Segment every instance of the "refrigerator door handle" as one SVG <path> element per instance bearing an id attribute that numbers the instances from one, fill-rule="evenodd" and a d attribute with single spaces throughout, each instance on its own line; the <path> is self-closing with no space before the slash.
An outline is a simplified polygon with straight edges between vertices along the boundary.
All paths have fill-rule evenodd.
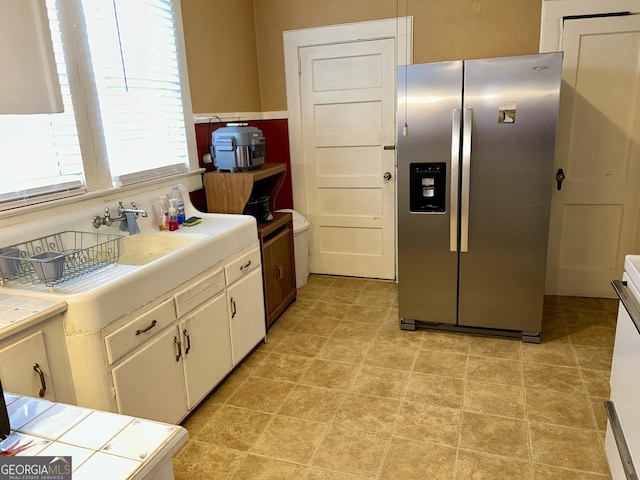
<path id="1" fill-rule="evenodd" d="M 461 109 L 454 109 L 452 116 L 452 130 L 451 153 L 450 193 L 450 251 L 455 252 L 458 250 L 458 215 L 459 207 L 458 203 L 459 195 L 459 167 L 460 145 L 461 119 Z"/>
<path id="2" fill-rule="evenodd" d="M 471 157 L 473 109 L 464 109 L 463 121 L 462 160 L 461 198 L 460 247 L 460 252 L 467 252 L 469 241 L 469 213 L 470 191 L 470 179 Z"/>

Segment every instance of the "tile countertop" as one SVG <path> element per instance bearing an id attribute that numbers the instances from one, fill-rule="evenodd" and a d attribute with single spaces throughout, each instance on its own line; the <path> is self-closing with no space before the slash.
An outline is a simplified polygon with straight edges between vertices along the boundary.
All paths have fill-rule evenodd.
<path id="1" fill-rule="evenodd" d="M 5 393 L 12 433 L 0 445 L 0 450 L 19 450 L 18 456 L 72 456 L 73 480 L 93 480 L 104 477 L 105 472 L 109 472 L 109 478 L 113 480 L 155 478 L 156 473 L 169 465 L 174 454 L 187 441 L 188 433 L 183 427 L 156 422 L 23 396 Z"/>
<path id="2" fill-rule="evenodd" d="M 58 301 L 54 301 L 30 297 L 15 295 L 0 294 L 0 340 L 1 340 L 25 328 L 63 312 L 67 309 L 66 303 Z"/>

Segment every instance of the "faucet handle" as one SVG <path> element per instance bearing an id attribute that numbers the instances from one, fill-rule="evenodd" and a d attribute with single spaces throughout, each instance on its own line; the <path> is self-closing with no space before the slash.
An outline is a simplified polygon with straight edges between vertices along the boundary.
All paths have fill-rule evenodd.
<path id="1" fill-rule="evenodd" d="M 108 207 L 105 207 L 105 211 L 103 219 L 103 224 L 107 226 L 110 226 L 113 222 L 112 218 L 111 217 L 110 212 Z"/>

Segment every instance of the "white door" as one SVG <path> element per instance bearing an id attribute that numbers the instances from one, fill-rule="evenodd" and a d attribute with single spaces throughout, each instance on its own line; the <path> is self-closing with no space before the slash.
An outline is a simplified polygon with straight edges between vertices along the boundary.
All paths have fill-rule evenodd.
<path id="1" fill-rule="evenodd" d="M 395 39 L 388 38 L 300 48 L 299 52 L 302 129 L 307 215 L 311 224 L 310 249 L 310 272 L 317 273 L 391 279 L 395 278 L 395 187 L 394 150 L 383 148 L 395 144 Z"/>
<path id="2" fill-rule="evenodd" d="M 556 168 L 562 168 L 566 177 L 560 190 L 555 190 L 552 207 L 546 293 L 563 295 L 615 297 L 610 282 L 622 276 L 624 255 L 637 251 L 637 232 L 640 195 L 640 14 L 620 17 L 589 18 L 564 21 L 562 46 L 564 53 L 563 83 L 556 163 Z"/>

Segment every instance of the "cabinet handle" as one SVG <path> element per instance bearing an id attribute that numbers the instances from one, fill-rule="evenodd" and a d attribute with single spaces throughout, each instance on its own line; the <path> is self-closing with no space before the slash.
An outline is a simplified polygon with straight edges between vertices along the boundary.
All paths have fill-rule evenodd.
<path id="1" fill-rule="evenodd" d="M 186 329 L 184 329 L 183 332 L 183 334 L 186 339 L 187 344 L 185 350 L 185 354 L 186 356 L 189 352 L 191 347 L 190 344 L 190 337 Z"/>
<path id="2" fill-rule="evenodd" d="M 240 270 L 243 271 L 245 269 L 249 268 L 251 265 L 252 264 L 250 260 L 246 262 L 246 264 L 240 267 Z"/>
<path id="3" fill-rule="evenodd" d="M 181 356 L 181 344 L 176 336 L 174 336 L 174 344 L 177 348 L 176 361 L 177 362 L 180 360 Z"/>
<path id="4" fill-rule="evenodd" d="M 234 318 L 237 312 L 236 305 L 235 301 L 234 300 L 232 296 L 230 299 L 231 311 L 232 315 L 231 316 L 232 320 Z"/>
<path id="5" fill-rule="evenodd" d="M 158 321 L 154 320 L 150 323 L 150 325 L 143 329 L 136 330 L 135 334 L 136 336 L 147 332 L 156 326 L 157 322 Z"/>
<path id="6" fill-rule="evenodd" d="M 42 398 L 45 396 L 46 389 L 47 389 L 45 380 L 43 372 L 38 363 L 34 363 L 33 368 L 34 371 L 38 374 L 40 379 L 41 387 L 39 391 L 39 397 Z"/>
<path id="7" fill-rule="evenodd" d="M 283 278 L 283 268 L 282 266 L 278 266 L 276 267 L 278 274 L 277 280 L 282 280 Z"/>

